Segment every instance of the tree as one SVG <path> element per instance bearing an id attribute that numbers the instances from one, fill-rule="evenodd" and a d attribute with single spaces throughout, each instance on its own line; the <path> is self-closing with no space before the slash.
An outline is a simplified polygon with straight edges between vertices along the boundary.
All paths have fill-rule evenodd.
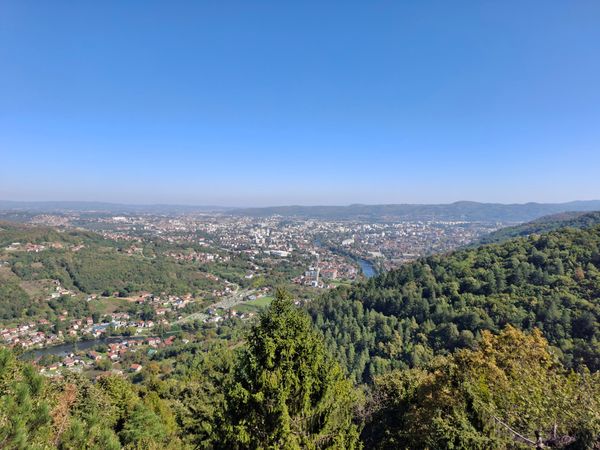
<path id="1" fill-rule="evenodd" d="M 566 442 L 592 444 L 598 439 L 600 428 L 600 387 L 597 374 L 567 372 L 551 353 L 547 342 L 537 329 L 529 335 L 509 326 L 498 336 L 484 330 L 478 350 L 461 350 L 448 357 L 438 357 L 426 367 L 388 373 L 375 379 L 374 394 L 370 402 L 373 413 L 368 419 L 363 434 L 364 441 L 369 448 L 500 449 L 517 447 L 514 441 L 534 443 L 538 434 L 547 442 L 557 437 Z"/>
<path id="2" fill-rule="evenodd" d="M 226 394 L 225 431 L 225 446 L 232 448 L 356 448 L 358 444 L 358 429 L 352 422 L 352 413 L 356 398 L 349 381 L 345 379 L 341 368 L 326 352 L 320 336 L 313 330 L 308 316 L 295 306 L 286 292 L 279 290 L 268 311 L 261 315 L 259 321 L 249 332 L 247 347 L 236 366 L 233 382 Z"/>
<path id="3" fill-rule="evenodd" d="M 32 366 L 21 364 L 10 350 L 0 348 L 0 448 L 26 449 L 35 446 L 41 446 L 50 439 L 52 418 L 43 379 Z"/>
<path id="4" fill-rule="evenodd" d="M 140 402 L 136 405 L 126 421 L 120 434 L 123 443 L 130 448 L 140 449 L 155 448 L 164 448 L 165 441 L 167 437 L 167 432 L 164 425 L 153 411 Z"/>

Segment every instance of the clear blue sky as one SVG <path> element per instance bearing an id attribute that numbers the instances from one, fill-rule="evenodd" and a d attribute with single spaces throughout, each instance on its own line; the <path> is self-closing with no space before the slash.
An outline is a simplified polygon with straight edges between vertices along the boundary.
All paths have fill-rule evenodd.
<path id="1" fill-rule="evenodd" d="M 600 1 L 587 1 L 261 1 L 126 1 L 81 2 L 5 0 L 0 2 L 0 200 L 91 200 L 125 202 L 241 205 L 451 202 L 457 200 L 517 202 L 600 198 Z"/>

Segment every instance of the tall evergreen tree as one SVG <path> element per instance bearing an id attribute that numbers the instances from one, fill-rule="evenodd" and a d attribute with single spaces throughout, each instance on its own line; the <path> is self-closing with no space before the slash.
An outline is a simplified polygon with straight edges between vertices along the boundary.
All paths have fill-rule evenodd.
<path id="1" fill-rule="evenodd" d="M 50 440 L 52 420 L 49 403 L 46 398 L 45 386 L 42 377 L 38 375 L 32 366 L 21 364 L 15 357 L 14 353 L 7 349 L 0 348 L 0 448 L 6 448 L 21 449 L 41 447 Z"/>
<path id="2" fill-rule="evenodd" d="M 352 422 L 352 416 L 355 398 L 350 382 L 346 380 L 341 368 L 326 352 L 320 336 L 313 329 L 307 315 L 296 307 L 285 292 L 279 290 L 268 312 L 262 314 L 257 324 L 251 329 L 246 350 L 239 360 L 232 385 L 226 395 L 227 406 L 225 417 L 225 445 L 230 448 L 306 448 L 310 449 L 333 448 L 351 449 L 358 447 L 358 429 Z"/>

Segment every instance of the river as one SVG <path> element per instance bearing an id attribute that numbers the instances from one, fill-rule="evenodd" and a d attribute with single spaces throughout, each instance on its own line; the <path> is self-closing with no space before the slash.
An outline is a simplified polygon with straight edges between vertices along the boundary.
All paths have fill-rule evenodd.
<path id="1" fill-rule="evenodd" d="M 37 359 L 46 355 L 55 355 L 61 357 L 67 356 L 71 353 L 92 349 L 99 345 L 105 345 L 112 343 L 120 342 L 126 340 L 135 340 L 146 339 L 150 336 L 134 336 L 130 337 L 114 336 L 88 340 L 78 341 L 74 343 L 66 343 L 48 347 L 29 350 L 24 353 L 23 357 L 27 359 Z"/>
<path id="2" fill-rule="evenodd" d="M 370 278 L 376 275 L 376 271 L 374 266 L 373 263 L 367 260 L 360 258 L 356 258 L 355 260 L 359 265 L 363 273 L 363 274 L 366 278 Z"/>
<path id="3" fill-rule="evenodd" d="M 321 239 L 317 237 L 314 241 L 315 245 L 324 248 L 329 248 L 329 250 L 341 255 L 348 257 L 355 261 L 360 267 L 364 276 L 367 278 L 371 278 L 377 274 L 375 267 L 372 262 L 365 259 L 359 258 L 345 251 L 338 248 L 327 246 L 322 243 Z"/>

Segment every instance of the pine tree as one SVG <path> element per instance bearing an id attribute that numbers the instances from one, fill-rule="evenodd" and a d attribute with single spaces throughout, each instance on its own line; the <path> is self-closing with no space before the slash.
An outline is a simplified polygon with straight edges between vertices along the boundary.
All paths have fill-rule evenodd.
<path id="1" fill-rule="evenodd" d="M 226 394 L 225 433 L 223 445 L 229 448 L 302 448 L 312 449 L 333 448 L 353 449 L 358 447 L 358 429 L 352 422 L 352 415 L 355 398 L 351 385 L 345 378 L 340 367 L 326 352 L 320 336 L 312 327 L 307 315 L 296 307 L 285 292 L 279 290 L 268 312 L 262 314 L 257 324 L 251 329 L 246 350 L 237 365 L 233 383 Z"/>
<path id="2" fill-rule="evenodd" d="M 7 349 L 0 348 L 0 448 L 24 449 L 42 445 L 50 439 L 50 428 L 52 421 L 49 404 L 46 400 L 44 381 L 31 365 L 22 365 L 15 357 L 14 353 Z"/>

